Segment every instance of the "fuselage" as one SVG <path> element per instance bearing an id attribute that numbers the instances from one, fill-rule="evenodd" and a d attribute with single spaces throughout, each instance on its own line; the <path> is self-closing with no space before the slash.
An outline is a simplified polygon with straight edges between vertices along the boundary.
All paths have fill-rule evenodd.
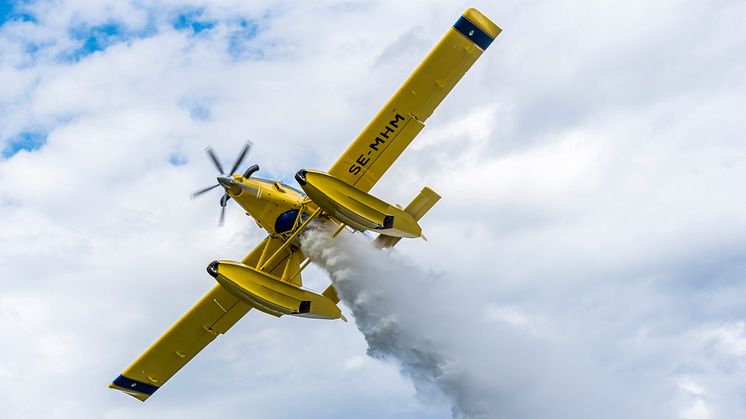
<path id="1" fill-rule="evenodd" d="M 295 188 L 278 181 L 252 177 L 246 178 L 238 174 L 232 175 L 233 183 L 223 186 L 229 196 L 233 199 L 256 221 L 258 225 L 272 235 L 288 232 L 292 229 L 298 218 L 298 213 L 306 196 Z"/>

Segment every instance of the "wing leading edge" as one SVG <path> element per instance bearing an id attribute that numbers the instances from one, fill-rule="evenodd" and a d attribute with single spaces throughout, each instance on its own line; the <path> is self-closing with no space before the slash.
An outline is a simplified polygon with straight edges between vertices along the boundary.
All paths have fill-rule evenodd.
<path id="1" fill-rule="evenodd" d="M 205 295 L 169 329 L 111 383 L 109 387 L 126 393 L 142 401 L 146 400 L 220 334 L 224 334 L 253 307 L 239 300 L 220 285 L 216 285 Z M 289 281 L 301 287 L 300 266 L 301 255 L 296 251 L 287 251 L 277 262 L 263 271 L 279 276 L 285 274 L 290 277 Z M 261 261 L 263 253 L 272 252 L 281 246 L 282 240 L 268 237 L 243 259 L 242 263 L 255 266 Z M 285 263 L 288 257 L 292 258 L 289 271 Z"/>
<path id="2" fill-rule="evenodd" d="M 499 33 L 501 29 L 475 9 L 468 9 L 445 35 L 429 54 L 329 170 L 328 173 L 363 191 L 368 192 L 422 129 L 426 120 Z"/>
<path id="3" fill-rule="evenodd" d="M 144 352 L 140 357 L 109 385 L 109 387 L 122 391 L 140 400 L 144 401 L 220 334 L 224 333 L 252 308 L 240 301 L 219 285 L 216 285 L 165 333 Z"/>

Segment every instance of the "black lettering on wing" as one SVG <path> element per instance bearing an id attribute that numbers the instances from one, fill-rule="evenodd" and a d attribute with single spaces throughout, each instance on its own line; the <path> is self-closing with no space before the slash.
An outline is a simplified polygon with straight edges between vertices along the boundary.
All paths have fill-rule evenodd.
<path id="1" fill-rule="evenodd" d="M 395 128 L 398 128 L 398 122 L 400 121 L 404 121 L 404 117 L 401 115 L 397 113 L 394 120 L 390 121 L 389 124 Z"/>
<path id="2" fill-rule="evenodd" d="M 362 166 L 365 166 L 370 160 L 370 158 L 366 158 L 365 155 L 361 154 L 356 161 L 356 162 Z"/>
<path id="3" fill-rule="evenodd" d="M 384 128 L 386 129 L 378 135 L 384 138 L 389 139 L 388 133 L 389 134 L 394 132 L 394 129 L 390 127 L 388 125 Z"/>

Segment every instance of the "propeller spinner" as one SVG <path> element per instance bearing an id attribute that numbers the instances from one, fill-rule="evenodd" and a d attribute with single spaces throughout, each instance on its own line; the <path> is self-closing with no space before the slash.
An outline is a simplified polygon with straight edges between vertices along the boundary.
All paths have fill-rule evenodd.
<path id="1" fill-rule="evenodd" d="M 191 194 L 191 198 L 193 199 L 219 186 L 223 186 L 226 191 L 221 197 L 219 202 L 221 209 L 219 221 L 219 226 L 223 225 L 227 201 L 231 198 L 227 191 L 234 186 L 247 190 L 253 193 L 259 193 L 256 188 L 236 182 L 233 175 L 241 164 L 251 148 L 251 142 L 247 142 L 244 146 L 238 157 L 232 167 L 230 171 L 226 174 L 217 156 L 211 147 L 207 147 L 206 151 L 213 164 L 220 174 L 217 178 L 217 184 L 196 191 Z M 254 173 L 259 170 L 259 166 L 255 164 L 245 170 L 242 176 L 247 179 Z"/>

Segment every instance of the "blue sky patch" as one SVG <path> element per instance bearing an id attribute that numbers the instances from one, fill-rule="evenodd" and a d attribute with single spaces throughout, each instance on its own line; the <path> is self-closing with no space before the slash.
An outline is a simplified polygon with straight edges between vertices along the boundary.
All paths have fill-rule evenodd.
<path id="1" fill-rule="evenodd" d="M 169 156 L 168 161 L 171 165 L 175 166 L 179 166 L 184 165 L 188 162 L 185 156 L 179 153 L 174 153 Z"/>
<path id="2" fill-rule="evenodd" d="M 4 0 L 0 0 L 0 25 L 2 25 L 6 22 L 10 20 L 17 21 L 32 22 L 36 23 L 37 22 L 36 18 L 32 15 L 22 10 L 17 6 L 25 4 L 22 1 L 21 3 Z"/>
<path id="3" fill-rule="evenodd" d="M 81 47 L 71 53 L 69 57 L 75 61 L 86 56 L 105 49 L 109 46 L 120 41 L 125 37 L 123 28 L 119 23 L 111 22 L 102 25 L 92 26 L 81 26 L 70 30 L 70 34 L 73 39 L 83 42 Z"/>
<path id="4" fill-rule="evenodd" d="M 232 58 L 243 58 L 250 56 L 257 55 L 257 51 L 249 48 L 247 44 L 259 34 L 259 25 L 256 21 L 245 19 L 241 19 L 238 24 L 238 28 L 232 32 L 229 39 L 228 51 Z"/>
<path id="5" fill-rule="evenodd" d="M 135 31 L 128 29 L 123 23 L 115 21 L 111 21 L 104 24 L 91 26 L 85 24 L 74 27 L 69 30 L 71 38 L 81 42 L 81 46 L 61 57 L 64 61 L 77 61 L 87 56 L 99 51 L 103 51 L 110 46 L 121 42 L 125 42 L 132 39 L 139 39 L 154 35 L 157 31 L 154 21 L 151 18 L 145 28 Z"/>
<path id="6" fill-rule="evenodd" d="M 190 110 L 190 116 L 193 120 L 198 121 L 206 121 L 210 119 L 211 114 L 209 108 L 205 104 L 197 103 L 192 106 Z"/>
<path id="7" fill-rule="evenodd" d="M 5 23 L 3 22 L 7 21 L 13 10 L 13 6 L 10 2 L 6 1 L 0 1 L 0 24 Z"/>
<path id="8" fill-rule="evenodd" d="M 213 100 L 209 97 L 187 97 L 180 100 L 180 105 L 184 110 L 188 112 L 192 120 L 202 122 L 210 120 L 212 116 L 210 106 Z"/>
<path id="9" fill-rule="evenodd" d="M 7 159 L 21 151 L 24 150 L 31 152 L 40 148 L 46 143 L 47 133 L 41 132 L 27 131 L 21 133 L 7 143 L 2 152 L 3 157 Z"/>
<path id="10" fill-rule="evenodd" d="M 195 34 L 207 30 L 212 29 L 217 23 L 203 17 L 203 10 L 199 9 L 197 10 L 191 10 L 186 12 L 180 13 L 172 23 L 173 27 L 178 30 L 182 30 L 191 29 Z"/>

